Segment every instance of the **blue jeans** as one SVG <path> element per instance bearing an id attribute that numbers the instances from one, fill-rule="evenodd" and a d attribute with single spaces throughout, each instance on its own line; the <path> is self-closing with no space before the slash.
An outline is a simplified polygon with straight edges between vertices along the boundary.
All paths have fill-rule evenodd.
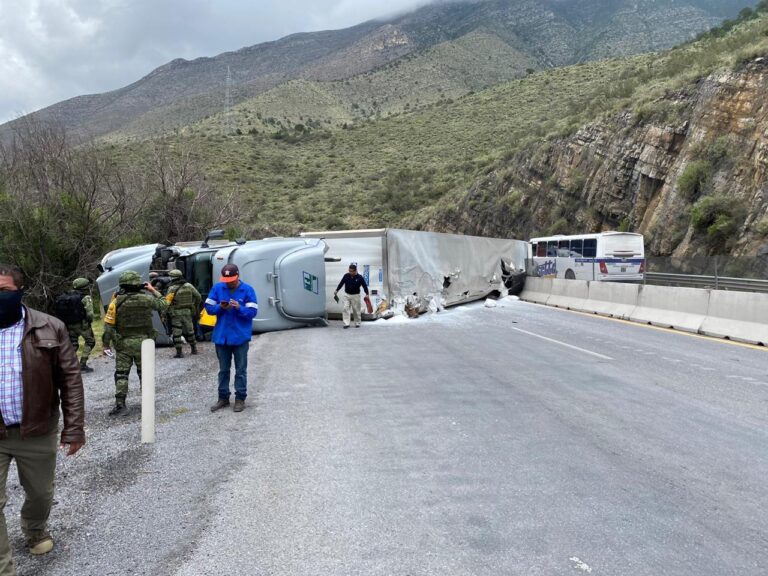
<path id="1" fill-rule="evenodd" d="M 216 352 L 219 363 L 218 384 L 218 398 L 224 400 L 228 400 L 230 396 L 230 377 L 232 358 L 234 356 L 236 374 L 234 379 L 235 391 L 235 398 L 238 400 L 245 400 L 247 396 L 247 361 L 249 346 L 249 341 L 238 346 L 222 345 L 215 345 Z"/>

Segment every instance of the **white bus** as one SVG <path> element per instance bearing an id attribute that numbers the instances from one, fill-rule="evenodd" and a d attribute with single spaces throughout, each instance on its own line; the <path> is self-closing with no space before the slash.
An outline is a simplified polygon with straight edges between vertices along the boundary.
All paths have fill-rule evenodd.
<path id="1" fill-rule="evenodd" d="M 645 271 L 644 240 L 641 234 L 618 232 L 595 233 L 597 234 L 562 235 L 530 239 L 530 258 L 533 263 L 534 275 L 541 277 L 570 279 L 608 281 L 634 281 L 643 280 Z"/>

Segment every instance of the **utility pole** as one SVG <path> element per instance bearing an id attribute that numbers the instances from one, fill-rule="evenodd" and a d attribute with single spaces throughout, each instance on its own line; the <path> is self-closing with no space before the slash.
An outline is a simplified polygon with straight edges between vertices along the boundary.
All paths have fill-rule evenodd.
<path id="1" fill-rule="evenodd" d="M 227 65 L 227 73 L 225 87 L 224 112 L 222 119 L 222 132 L 224 136 L 231 136 L 234 132 L 234 121 L 232 97 L 233 80 L 230 67 Z"/>

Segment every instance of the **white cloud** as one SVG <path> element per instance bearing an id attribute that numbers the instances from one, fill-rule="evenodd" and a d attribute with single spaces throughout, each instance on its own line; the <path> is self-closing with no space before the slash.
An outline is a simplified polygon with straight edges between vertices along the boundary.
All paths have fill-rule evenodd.
<path id="1" fill-rule="evenodd" d="M 230 0 L 0 0 L 0 122 L 74 96 L 111 90 L 128 84 L 173 59 L 209 56 L 274 39 L 297 32 L 348 27 L 368 19 L 385 16 L 426 4 L 429 0 Z"/>

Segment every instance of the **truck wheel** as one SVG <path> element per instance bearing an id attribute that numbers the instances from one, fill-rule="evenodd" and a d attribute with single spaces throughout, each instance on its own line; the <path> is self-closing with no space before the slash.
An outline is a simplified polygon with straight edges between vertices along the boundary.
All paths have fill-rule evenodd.
<path id="1" fill-rule="evenodd" d="M 576 279 L 574 271 L 570 269 L 566 271 L 565 275 L 565 279 L 573 280 Z"/>

